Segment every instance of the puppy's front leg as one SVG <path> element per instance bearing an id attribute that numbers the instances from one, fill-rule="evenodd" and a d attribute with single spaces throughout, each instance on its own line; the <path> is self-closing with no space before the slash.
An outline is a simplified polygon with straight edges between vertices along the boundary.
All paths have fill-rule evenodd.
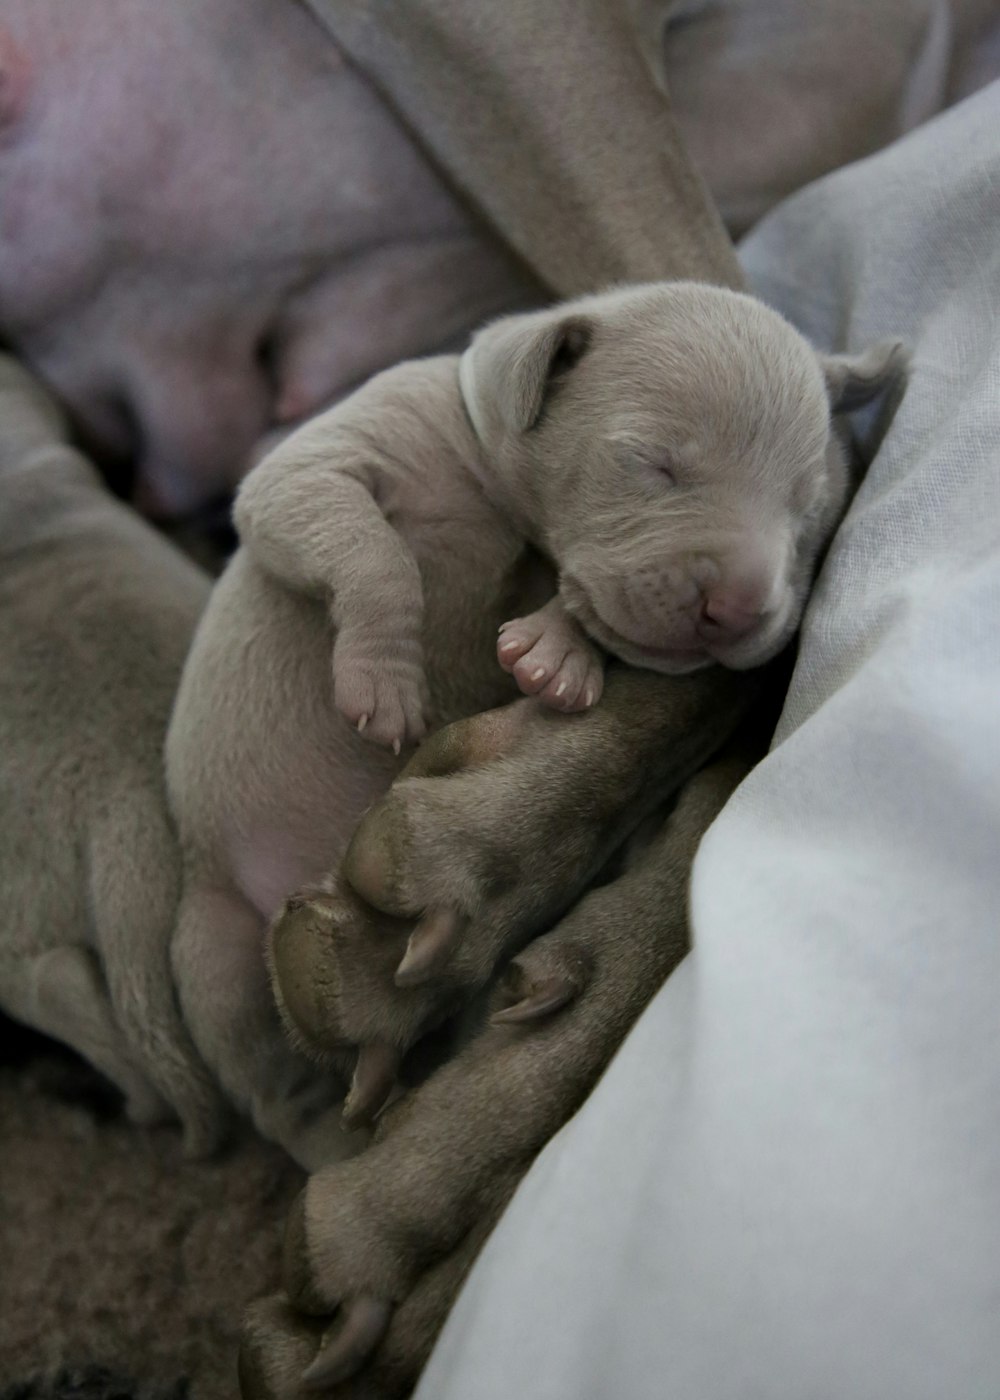
<path id="1" fill-rule="evenodd" d="M 369 739 L 400 752 L 403 744 L 418 741 L 425 733 L 426 686 L 421 635 L 424 606 L 419 566 L 404 538 L 385 517 L 379 504 L 390 468 L 368 440 L 334 412 L 309 423 L 248 474 L 237 498 L 233 515 L 243 543 L 258 564 L 288 587 L 324 599 L 336 630 L 333 658 L 335 703 L 345 719 Z"/>
<path id="2" fill-rule="evenodd" d="M 524 1175 L 519 1167 L 498 1175 L 489 1200 L 461 1243 L 423 1273 L 407 1296 L 392 1312 L 383 1337 L 366 1365 L 356 1374 L 339 1383 L 323 1380 L 324 1358 L 330 1356 L 334 1365 L 341 1364 L 330 1347 L 339 1322 L 322 1315 L 309 1315 L 297 1310 L 284 1295 L 273 1295 L 253 1303 L 246 1313 L 239 1357 L 239 1379 L 243 1400 L 297 1400 L 304 1392 L 302 1376 L 316 1366 L 308 1393 L 325 1393 L 332 1400 L 389 1400 L 409 1394 L 429 1357 L 439 1331 L 478 1254 Z"/>
<path id="3" fill-rule="evenodd" d="M 289 1222 L 286 1276 L 289 1301 L 302 1313 L 337 1316 L 308 1371 L 313 1381 L 334 1384 L 359 1371 L 360 1394 L 382 1397 L 406 1393 L 450 1301 L 438 1296 L 439 1311 L 424 1308 L 419 1336 L 408 1332 L 410 1370 L 401 1364 L 398 1348 L 392 1368 L 381 1368 L 379 1342 L 391 1345 L 394 1309 L 400 1317 L 435 1268 L 458 1253 L 540 1149 L 580 1105 L 646 1003 L 687 950 L 686 894 L 691 863 L 700 838 L 748 767 L 747 757 L 734 754 L 693 778 L 662 831 L 621 878 L 589 894 L 558 926 L 525 949 L 514 977 L 497 989 L 494 1022 L 453 1061 L 383 1116 L 374 1146 L 360 1158 L 313 1176 Z M 536 994 L 561 967 L 579 980 L 577 998 L 549 1018 L 536 1019 Z M 298 1393 L 286 1371 L 282 1384 L 247 1394 L 283 1397 Z M 510 1020 L 510 1009 L 535 1005 L 527 1021 Z M 257 1368 L 268 1353 L 258 1337 L 252 1348 Z M 295 1357 L 298 1365 L 307 1349 L 300 1332 Z M 372 1372 L 361 1371 L 370 1352 L 376 1356 Z M 280 1327 L 272 1346 L 283 1346 Z"/>

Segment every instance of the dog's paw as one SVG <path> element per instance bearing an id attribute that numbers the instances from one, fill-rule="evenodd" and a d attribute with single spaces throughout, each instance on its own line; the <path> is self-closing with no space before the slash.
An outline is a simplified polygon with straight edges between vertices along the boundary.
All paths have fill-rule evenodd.
<path id="1" fill-rule="evenodd" d="M 423 1271 L 404 1300 L 390 1309 L 386 1329 L 380 1336 L 384 1307 L 376 1301 L 341 1307 L 332 1315 L 298 1312 L 285 1296 L 271 1296 L 252 1305 L 245 1318 L 239 1357 L 239 1377 L 242 1400 L 302 1400 L 319 1393 L 331 1400 L 399 1400 L 410 1395 L 458 1291 L 478 1251 L 515 1184 L 511 1178 L 457 1247 Z M 328 1378 L 354 1371 L 348 1378 L 337 1381 Z"/>
<path id="2" fill-rule="evenodd" d="M 283 1271 L 285 1294 L 296 1312 L 329 1319 L 317 1353 L 302 1375 L 308 1388 L 328 1388 L 348 1379 L 359 1370 L 385 1335 L 395 1306 L 407 1295 L 418 1273 L 418 1258 L 411 1239 L 393 1235 L 391 1203 L 384 1202 L 369 1153 L 359 1171 L 348 1163 L 312 1178 L 293 1205 L 286 1226 Z"/>
<path id="3" fill-rule="evenodd" d="M 343 876 L 366 904 L 411 922 L 405 946 L 393 974 L 399 992 L 434 986 L 461 1001 L 486 984 L 497 966 L 567 909 L 600 860 L 597 852 L 607 839 L 606 819 L 622 807 L 614 781 L 603 789 L 596 784 L 585 737 L 568 731 L 589 721 L 591 715 L 559 716 L 526 700 L 441 730 L 419 750 L 386 797 L 364 816 L 344 858 Z"/>
<path id="4" fill-rule="evenodd" d="M 355 1162 L 340 1165 L 312 1179 L 293 1206 L 286 1228 L 283 1271 L 286 1294 L 254 1305 L 245 1322 L 239 1370 L 243 1400 L 299 1400 L 316 1391 L 336 1400 L 395 1400 L 410 1393 L 470 1266 L 526 1169 L 527 1161 L 503 1162 L 469 1178 L 460 1165 L 440 1179 L 435 1152 L 420 1148 L 420 1130 L 394 1149 L 385 1138 Z"/>
<path id="5" fill-rule="evenodd" d="M 302 1052 L 347 1074 L 351 1084 L 343 1108 L 343 1123 L 352 1129 L 370 1124 L 392 1095 L 403 1054 L 452 1003 L 438 987 L 407 988 L 398 984 L 395 971 L 405 959 L 412 923 L 375 912 L 346 887 L 339 891 L 317 890 L 300 892 L 288 900 L 269 929 L 266 946 L 273 992 L 287 1033 Z"/>
<path id="6" fill-rule="evenodd" d="M 253 1302 L 245 1315 L 238 1359 L 238 1379 L 242 1400 L 302 1400 L 305 1392 L 301 1377 L 318 1353 L 327 1324 L 327 1319 L 310 1317 L 296 1312 L 283 1296 L 275 1295 Z"/>
<path id="7" fill-rule="evenodd" d="M 603 691 L 604 657 L 576 621 L 568 616 L 557 599 L 526 617 L 510 620 L 502 625 L 497 642 L 497 655 L 500 665 L 514 677 L 522 693 L 537 698 L 550 707 L 567 712 L 584 710 L 596 703 Z"/>
<path id="8" fill-rule="evenodd" d="M 496 1025 L 525 1025 L 546 1020 L 575 1001 L 586 988 L 593 972 L 592 957 L 586 948 L 576 946 L 572 941 L 549 934 L 536 939 L 509 964 L 493 988 L 491 1024 Z"/>
<path id="9" fill-rule="evenodd" d="M 418 743 L 426 733 L 426 684 L 419 644 L 401 641 L 393 649 L 383 648 L 383 655 L 377 657 L 349 638 L 339 637 L 334 649 L 334 697 L 337 708 L 347 721 L 370 742 L 390 748 L 398 755 L 404 746 Z"/>
<path id="10" fill-rule="evenodd" d="M 420 1367 L 418 1358 L 400 1374 L 381 1366 L 375 1375 L 369 1367 L 362 1374 L 337 1382 L 333 1367 L 325 1378 L 326 1358 L 332 1355 L 336 1363 L 335 1340 L 345 1321 L 328 1317 L 311 1317 L 296 1311 L 282 1295 L 261 1299 L 249 1308 L 244 1320 L 238 1363 L 238 1376 L 242 1400 L 307 1400 L 308 1396 L 325 1395 L 330 1400 L 397 1400 L 411 1391 Z"/>

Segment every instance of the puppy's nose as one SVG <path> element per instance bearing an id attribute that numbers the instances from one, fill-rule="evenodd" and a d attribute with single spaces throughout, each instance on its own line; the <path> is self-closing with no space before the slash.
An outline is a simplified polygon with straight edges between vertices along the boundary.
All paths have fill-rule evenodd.
<path id="1" fill-rule="evenodd" d="M 752 631 L 760 623 L 765 611 L 765 606 L 758 590 L 734 588 L 712 588 L 703 598 L 698 626 L 701 633 L 707 637 L 723 635 L 729 638 L 741 637 Z"/>

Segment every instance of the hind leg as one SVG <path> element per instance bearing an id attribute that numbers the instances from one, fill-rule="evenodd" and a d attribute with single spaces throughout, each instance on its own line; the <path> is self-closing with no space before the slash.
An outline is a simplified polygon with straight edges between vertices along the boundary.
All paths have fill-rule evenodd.
<path id="1" fill-rule="evenodd" d="M 235 1105 L 251 1117 L 261 1135 L 283 1146 L 306 1169 L 347 1156 L 363 1144 L 359 1135 L 348 1135 L 339 1124 L 344 1085 L 332 1071 L 317 1069 L 286 1041 L 269 987 L 263 953 L 264 925 L 259 913 L 235 891 L 190 882 L 181 903 L 171 954 L 184 1017 L 198 1049 Z"/>
<path id="2" fill-rule="evenodd" d="M 171 1109 L 132 1061 L 126 1039 L 115 1018 L 99 960 L 90 949 L 77 945 L 64 945 L 9 966 L 2 978 L 6 1002 L 15 1018 L 69 1046 L 105 1075 L 124 1094 L 128 1116 L 136 1123 L 147 1125 L 171 1118 Z"/>

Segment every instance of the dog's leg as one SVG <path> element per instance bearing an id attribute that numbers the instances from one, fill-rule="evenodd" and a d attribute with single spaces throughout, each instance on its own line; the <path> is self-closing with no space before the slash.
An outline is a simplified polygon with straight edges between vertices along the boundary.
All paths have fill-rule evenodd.
<path id="1" fill-rule="evenodd" d="M 307 1170 L 348 1154 L 364 1144 L 362 1138 L 351 1139 L 341 1128 L 339 1114 L 345 1086 L 335 1073 L 321 1070 L 290 1047 L 283 1032 L 268 985 L 263 956 L 263 923 L 258 913 L 234 891 L 213 887 L 191 880 L 182 899 L 170 955 L 184 1017 L 199 1050 L 234 1103 L 249 1115 L 263 1136 L 284 1146 Z"/>
<path id="2" fill-rule="evenodd" d="M 393 1312 L 384 1337 L 368 1365 L 359 1375 L 322 1389 L 333 1400 L 384 1400 L 407 1395 L 430 1355 L 439 1330 L 479 1252 L 516 1189 L 524 1173 L 519 1168 L 497 1178 L 490 1199 L 461 1243 L 422 1275 L 407 1298 Z M 243 1400 L 290 1400 L 303 1394 L 302 1378 L 324 1347 L 324 1338 L 334 1330 L 328 1317 L 307 1315 L 295 1310 L 284 1296 L 273 1295 L 252 1304 L 246 1314 L 239 1358 L 239 1379 Z"/>
<path id="3" fill-rule="evenodd" d="M 366 1065 L 388 1048 L 400 1055 L 442 1013 L 486 984 L 497 965 L 560 916 L 650 809 L 687 778 L 726 738 L 762 684 L 761 673 L 738 674 L 718 669 L 676 678 L 611 667 L 602 704 L 579 716 L 559 716 L 527 700 L 452 726 L 425 744 L 386 798 L 363 819 L 345 858 L 343 873 L 363 899 L 390 916 L 371 917 L 354 896 L 325 898 L 309 911 L 295 900 L 293 924 L 281 917 L 271 933 L 277 999 L 300 1043 L 320 1054 L 332 1044 L 350 1042 L 366 1048 Z M 390 1086 L 376 1075 L 382 1094 L 351 1094 L 358 1118 L 381 1107 Z M 409 931 L 400 920 L 419 920 Z"/>
<path id="4" fill-rule="evenodd" d="M 690 781 L 669 821 L 620 878 L 590 893 L 556 928 L 530 945 L 518 960 L 517 972 L 497 988 L 493 1023 L 456 1058 L 382 1116 L 375 1145 L 359 1159 L 327 1169 L 311 1179 L 290 1218 L 286 1256 L 286 1286 L 290 1300 L 301 1313 L 339 1315 L 310 1370 L 313 1377 L 347 1378 L 391 1331 L 393 1310 L 416 1298 L 418 1286 L 492 1211 L 505 1182 L 526 1170 L 534 1156 L 582 1102 L 654 991 L 687 950 L 686 892 L 691 862 L 701 836 L 749 765 L 735 755 L 714 764 Z M 407 1341 L 413 1361 L 406 1383 L 411 1383 L 447 1303 L 439 1297 L 440 1312 L 422 1312 L 424 1331 Z M 560 970 L 577 979 L 577 996 L 555 1014 L 545 1017 L 547 989 Z M 383 1391 L 372 1379 L 372 1396 L 404 1394 L 403 1369 L 397 1363 Z M 294 1355 L 300 1357 L 306 1334 L 299 1334 Z"/>
<path id="5" fill-rule="evenodd" d="M 177 910 L 179 858 L 160 795 L 140 790 L 119 794 L 105 819 L 91 828 L 88 902 L 94 927 L 99 933 L 103 972 L 114 1016 L 135 1061 L 182 1122 L 188 1155 L 203 1157 L 218 1147 L 228 1127 L 229 1110 L 180 1017 L 170 966 L 170 944 Z"/>
<path id="6" fill-rule="evenodd" d="M 90 949 L 77 945 L 65 945 L 45 951 L 30 959 L 9 959 L 2 980 L 19 1020 L 74 1049 L 104 1074 L 124 1095 L 128 1116 L 136 1123 L 147 1125 L 163 1121 L 171 1116 L 171 1108 L 137 1066 L 115 1017 L 108 991 L 97 957 Z"/>

